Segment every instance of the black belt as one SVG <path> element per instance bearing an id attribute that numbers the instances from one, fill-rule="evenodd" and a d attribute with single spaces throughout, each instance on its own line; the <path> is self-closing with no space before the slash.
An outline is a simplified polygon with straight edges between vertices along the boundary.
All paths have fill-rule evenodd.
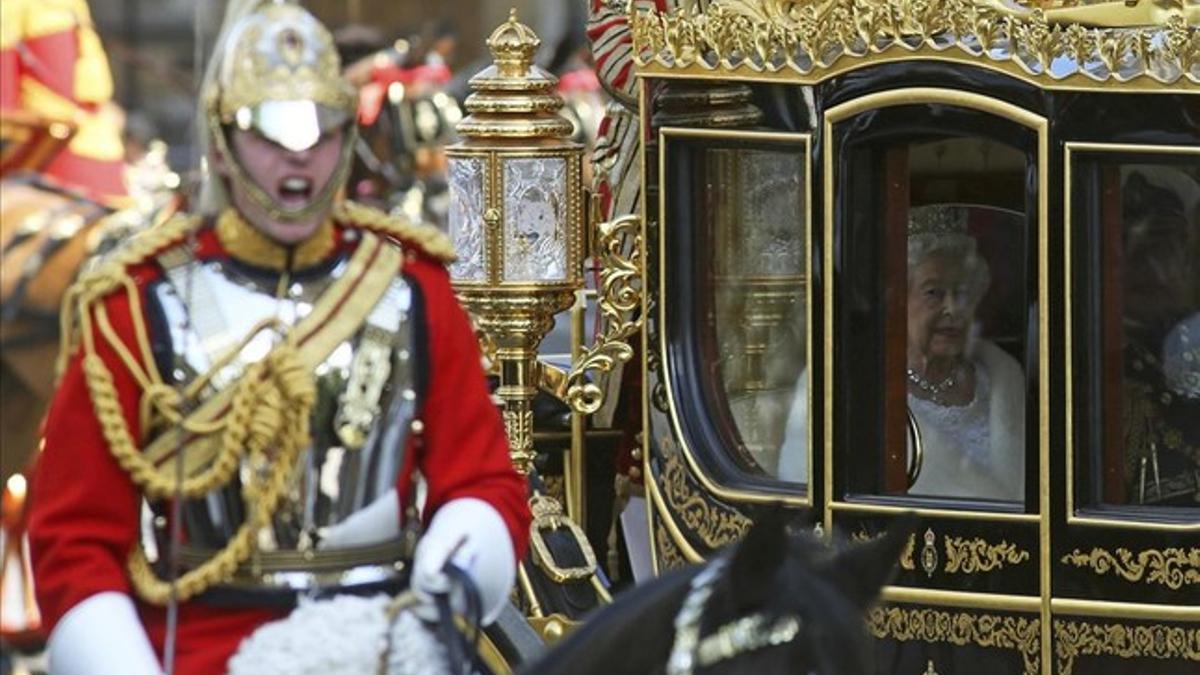
<path id="1" fill-rule="evenodd" d="M 409 585 L 407 571 L 397 574 L 394 578 L 360 584 L 330 586 L 302 589 L 253 587 L 232 585 L 220 585 L 212 587 L 196 597 L 196 602 L 220 608 L 243 609 L 254 608 L 288 610 L 294 609 L 302 598 L 317 600 L 326 599 L 344 595 L 367 596 L 382 594 L 395 596 L 407 589 Z"/>

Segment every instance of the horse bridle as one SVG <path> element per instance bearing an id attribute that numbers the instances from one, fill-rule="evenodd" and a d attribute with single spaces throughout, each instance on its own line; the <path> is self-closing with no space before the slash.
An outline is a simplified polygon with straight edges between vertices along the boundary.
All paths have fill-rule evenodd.
<path id="1" fill-rule="evenodd" d="M 725 624 L 701 640 L 700 633 L 702 615 L 716 581 L 728 566 L 728 558 L 720 557 L 711 562 L 691 580 L 689 590 L 674 620 L 675 633 L 673 645 L 666 666 L 666 675 L 692 675 L 696 667 L 707 667 L 745 653 L 790 642 L 799 634 L 803 621 L 796 615 L 783 616 L 771 621 L 762 613 L 752 614 Z"/>

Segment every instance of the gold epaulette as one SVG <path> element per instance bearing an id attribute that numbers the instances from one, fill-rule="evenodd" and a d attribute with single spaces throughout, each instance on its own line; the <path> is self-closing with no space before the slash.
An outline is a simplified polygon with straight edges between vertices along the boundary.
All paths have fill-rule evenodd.
<path id="1" fill-rule="evenodd" d="M 374 208 L 351 201 L 343 201 L 335 207 L 333 215 L 337 221 L 377 232 L 383 235 L 400 239 L 409 244 L 414 245 L 426 254 L 444 263 L 453 262 L 457 257 L 452 243 L 447 235 L 432 225 L 413 223 L 404 218 L 393 216 Z"/>
<path id="2" fill-rule="evenodd" d="M 110 294 L 123 287 L 128 288 L 133 284 L 128 272 L 129 268 L 147 261 L 165 249 L 182 241 L 200 226 L 203 221 L 199 216 L 177 214 L 165 222 L 138 232 L 110 254 L 99 264 L 84 271 L 68 290 L 62 302 L 60 313 L 60 349 L 57 371 L 61 373 L 66 361 L 78 346 L 78 328 L 86 321 L 83 315 Z"/>

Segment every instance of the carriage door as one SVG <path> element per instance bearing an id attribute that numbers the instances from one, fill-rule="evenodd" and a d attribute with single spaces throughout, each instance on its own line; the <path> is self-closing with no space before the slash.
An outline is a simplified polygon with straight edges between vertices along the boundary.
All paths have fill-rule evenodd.
<path id="1" fill-rule="evenodd" d="M 1107 672 L 1195 673 L 1200 659 L 1200 275 L 1200 133 L 1193 125 L 1191 145 L 1141 145 L 1067 141 L 1064 148 L 1065 272 L 1067 443 L 1065 475 L 1054 475 L 1066 497 L 1065 528 L 1057 516 L 1052 558 L 1054 642 L 1058 673 Z M 1186 103 L 1164 102 L 1182 111 Z"/>
<path id="2" fill-rule="evenodd" d="M 878 536 L 901 511 L 917 510 L 922 522 L 901 559 L 901 573 L 868 623 L 880 641 L 879 670 L 888 673 L 1041 673 L 1045 635 L 1041 538 L 1046 533 L 1047 493 L 1037 478 L 1047 456 L 1046 356 L 1038 348 L 1045 341 L 1046 119 L 1005 102 L 973 93 L 922 88 L 871 94 L 829 107 L 825 114 L 822 143 L 824 182 L 824 267 L 834 274 L 824 288 L 824 429 L 826 525 L 861 539 Z"/>

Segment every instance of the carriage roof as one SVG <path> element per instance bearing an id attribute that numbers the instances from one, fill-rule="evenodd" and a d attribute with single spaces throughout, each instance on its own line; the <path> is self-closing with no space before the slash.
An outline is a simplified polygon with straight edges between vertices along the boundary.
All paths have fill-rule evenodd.
<path id="1" fill-rule="evenodd" d="M 1200 4 L 1179 0 L 1140 0 L 1083 4 L 1083 0 L 713 0 L 688 4 L 690 8 L 667 11 L 635 8 L 631 19 L 635 60 L 642 75 L 784 81 L 811 84 L 867 65 L 922 60 L 968 64 L 999 71 L 1046 89 L 1097 89 L 1109 91 L 1187 91 L 1200 85 Z"/>

